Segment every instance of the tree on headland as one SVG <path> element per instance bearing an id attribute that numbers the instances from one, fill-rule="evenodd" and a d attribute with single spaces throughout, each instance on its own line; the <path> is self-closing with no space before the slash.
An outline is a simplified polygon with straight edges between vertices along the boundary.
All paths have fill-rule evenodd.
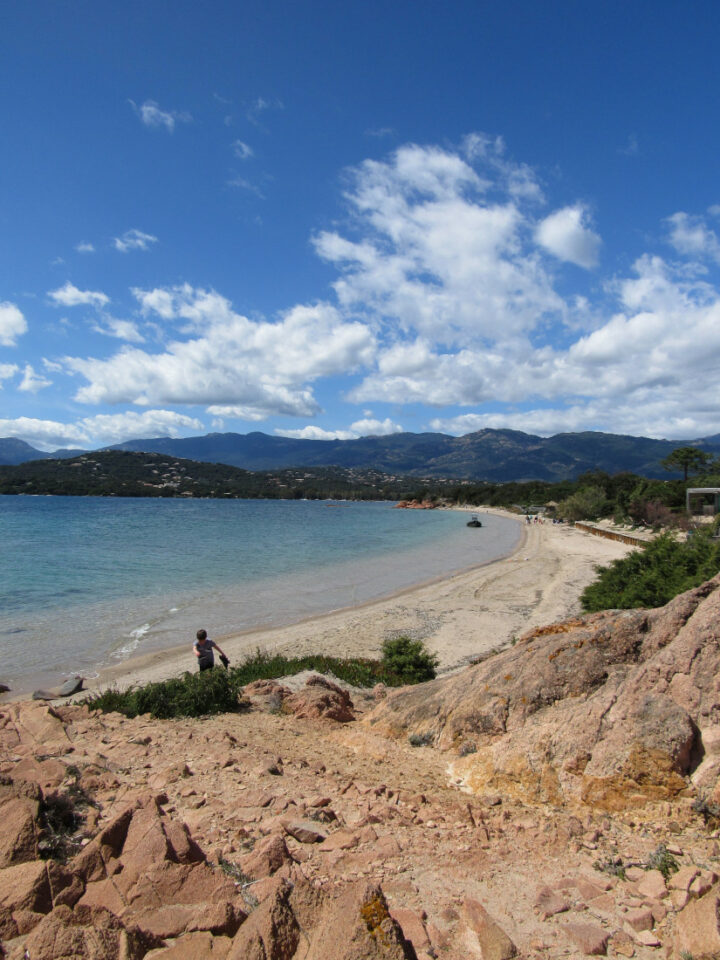
<path id="1" fill-rule="evenodd" d="M 712 458 L 710 454 L 697 448 L 690 446 L 676 448 L 666 457 L 660 461 L 661 466 L 665 469 L 671 472 L 682 470 L 684 474 L 683 479 L 685 483 L 687 481 L 689 472 L 698 472 L 711 461 Z"/>

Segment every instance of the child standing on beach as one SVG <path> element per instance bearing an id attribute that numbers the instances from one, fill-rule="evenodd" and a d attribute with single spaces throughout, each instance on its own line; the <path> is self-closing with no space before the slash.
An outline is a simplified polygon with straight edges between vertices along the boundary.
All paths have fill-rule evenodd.
<path id="1" fill-rule="evenodd" d="M 196 639 L 193 645 L 193 652 L 198 659 L 199 671 L 203 671 L 214 667 L 214 656 L 213 649 L 217 650 L 224 666 L 227 667 L 229 660 L 217 643 L 208 638 L 207 633 L 204 629 L 197 630 Z"/>

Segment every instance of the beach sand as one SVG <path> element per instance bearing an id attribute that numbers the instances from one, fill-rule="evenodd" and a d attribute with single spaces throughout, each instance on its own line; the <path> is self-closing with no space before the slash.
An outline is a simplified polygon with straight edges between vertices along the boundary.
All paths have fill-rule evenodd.
<path id="1" fill-rule="evenodd" d="M 625 555 L 632 547 L 580 531 L 568 525 L 526 524 L 520 519 L 523 536 L 517 549 L 505 558 L 356 607 L 344 609 L 282 627 L 250 631 L 226 637 L 213 637 L 234 663 L 258 649 L 290 656 L 319 653 L 342 657 L 378 657 L 384 639 L 402 634 L 423 640 L 430 651 L 438 654 L 441 674 L 509 644 L 513 638 L 534 627 L 564 619 L 580 612 L 579 597 L 584 587 L 595 579 L 595 566 Z M 126 686 L 165 679 L 196 668 L 190 638 L 183 646 L 132 658 L 103 671 L 97 679 L 88 683 L 89 689 Z M 509 517 L 504 511 L 483 509 L 480 514 L 491 512 Z"/>

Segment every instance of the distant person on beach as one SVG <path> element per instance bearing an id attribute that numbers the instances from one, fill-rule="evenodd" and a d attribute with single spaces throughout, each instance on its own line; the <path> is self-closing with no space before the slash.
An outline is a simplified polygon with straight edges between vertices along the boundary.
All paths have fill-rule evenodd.
<path id="1" fill-rule="evenodd" d="M 222 664 L 227 668 L 229 661 L 227 657 L 217 643 L 208 638 L 206 630 L 201 629 L 197 631 L 196 638 L 193 647 L 193 652 L 198 659 L 199 671 L 203 671 L 214 667 L 214 655 L 213 650 L 218 650 Z"/>

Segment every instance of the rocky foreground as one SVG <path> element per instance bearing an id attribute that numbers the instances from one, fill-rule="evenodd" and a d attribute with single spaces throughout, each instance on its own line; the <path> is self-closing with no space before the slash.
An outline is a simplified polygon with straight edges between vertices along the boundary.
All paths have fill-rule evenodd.
<path id="1" fill-rule="evenodd" d="M 306 685 L 260 682 L 246 689 L 247 711 L 201 720 L 157 721 L 28 702 L 0 707 L 0 937 L 6 958 L 121 960 L 306 960 L 570 958 L 594 955 L 685 960 L 720 957 L 720 785 L 720 576 L 659 610 L 598 614 L 533 631 L 498 655 L 431 684 L 368 696 L 313 677 Z"/>

